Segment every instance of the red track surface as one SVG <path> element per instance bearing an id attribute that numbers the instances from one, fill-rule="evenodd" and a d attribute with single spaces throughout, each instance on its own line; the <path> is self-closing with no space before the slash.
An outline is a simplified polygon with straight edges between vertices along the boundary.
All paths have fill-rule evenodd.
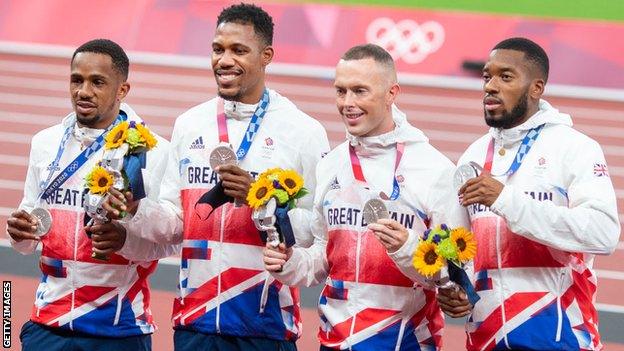
<path id="1" fill-rule="evenodd" d="M 7 214 L 20 202 L 26 171 L 30 139 L 37 131 L 59 122 L 71 109 L 68 96 L 69 62 L 63 59 L 0 54 L 0 159 L 1 173 L 0 178 L 0 220 L 5 223 Z M 487 131 L 482 122 L 481 92 L 404 86 L 398 104 L 407 114 L 413 124 L 424 131 L 433 144 L 453 160 L 457 160 L 468 144 Z M 129 80 L 132 86 L 127 102 L 131 104 L 153 129 L 169 138 L 175 117 L 188 108 L 211 98 L 214 93 L 214 81 L 211 72 L 205 70 L 139 65 L 132 65 Z M 595 101 L 564 98 L 548 98 L 550 102 L 562 111 L 572 115 L 576 128 L 600 142 L 606 155 L 612 180 L 616 188 L 621 220 L 624 207 L 624 126 L 622 119 L 624 103 Z M 335 111 L 331 82 L 327 80 L 271 76 L 267 85 L 291 99 L 304 111 L 318 119 L 325 125 L 333 146 L 344 139 L 344 128 Z M 621 313 L 624 305 L 618 297 L 624 289 L 624 244 L 611 256 L 597 258 L 595 264 L 599 277 L 598 304 L 618 305 Z M 158 292 L 153 296 L 160 302 L 154 305 L 161 329 L 156 335 L 155 350 L 170 350 L 170 330 L 167 319 L 170 313 L 171 294 Z M 33 279 L 13 277 L 24 293 L 14 305 L 14 325 L 21 325 L 20 319 L 28 314 L 35 289 Z M 313 312 L 309 311 L 304 317 L 306 322 L 304 339 L 300 346 L 301 351 L 313 350 L 317 323 Z M 449 327 L 450 337 L 446 339 L 448 350 L 462 349 L 464 337 L 458 327 Z M 17 331 L 14 326 L 14 341 L 17 341 Z M 617 350 L 619 346 L 612 346 L 608 350 Z M 459 340 L 457 345 L 450 344 Z"/>

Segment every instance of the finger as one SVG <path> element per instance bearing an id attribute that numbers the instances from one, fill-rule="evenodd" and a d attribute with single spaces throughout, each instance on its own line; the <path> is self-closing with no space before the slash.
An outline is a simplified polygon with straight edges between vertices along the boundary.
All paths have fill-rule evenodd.
<path id="1" fill-rule="evenodd" d="M 286 262 L 285 260 L 281 259 L 274 258 L 268 257 L 265 256 L 263 260 L 265 265 L 269 266 L 272 265 L 281 266 L 285 264 Z"/>
<path id="2" fill-rule="evenodd" d="M 33 240 L 38 241 L 41 239 L 34 234 L 34 233 L 23 231 L 21 231 L 15 228 L 9 227 L 7 229 L 7 233 L 16 241 L 29 240 Z"/>
<path id="3" fill-rule="evenodd" d="M 29 213 L 22 209 L 23 210 L 19 210 L 12 212 L 11 217 L 22 219 L 34 225 L 35 225 L 39 222 L 38 221 L 36 217 L 29 214 Z"/>
<path id="4" fill-rule="evenodd" d="M 282 271 L 283 267 L 283 265 L 266 265 L 265 263 L 265 269 L 270 272 L 278 272 Z"/>
<path id="5" fill-rule="evenodd" d="M 101 257 L 103 256 L 105 257 L 115 252 L 114 248 L 102 249 L 93 248 L 92 251 L 95 254 Z"/>
<path id="6" fill-rule="evenodd" d="M 93 248 L 95 248 L 99 250 L 105 250 L 115 248 L 117 245 L 118 244 L 114 241 L 93 241 L 92 244 Z"/>
<path id="7" fill-rule="evenodd" d="M 460 195 L 465 193 L 467 189 L 468 188 L 480 183 L 484 178 L 483 176 L 477 176 L 479 177 L 472 178 L 465 182 L 459 190 L 458 193 Z"/>
<path id="8" fill-rule="evenodd" d="M 29 220 L 22 217 L 17 218 L 15 217 L 11 217 L 7 219 L 7 227 L 12 227 L 20 231 L 31 232 L 29 233 L 34 233 L 37 228 L 37 220 L 33 223 Z"/>
<path id="9" fill-rule="evenodd" d="M 272 249 L 265 248 L 264 253 L 264 257 L 266 258 L 283 260 L 285 262 L 286 258 L 287 260 L 287 255 L 284 253 L 279 252 Z"/>
<path id="10" fill-rule="evenodd" d="M 230 180 L 223 180 L 222 184 L 224 189 L 225 189 L 233 191 L 240 191 L 242 192 L 248 189 L 248 184 L 241 182 L 234 181 Z"/>
<path id="11" fill-rule="evenodd" d="M 222 165 L 216 168 L 215 170 L 220 175 L 224 174 L 243 175 L 247 172 L 239 167 L 238 165 L 234 164 L 225 164 L 227 165 Z"/>

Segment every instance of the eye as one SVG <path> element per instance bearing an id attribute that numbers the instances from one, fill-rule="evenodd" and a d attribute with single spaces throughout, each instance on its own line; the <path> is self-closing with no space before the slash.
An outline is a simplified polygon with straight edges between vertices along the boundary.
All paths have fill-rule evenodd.
<path id="1" fill-rule="evenodd" d="M 345 94 L 345 89 L 341 88 L 336 88 L 336 95 L 339 96 L 344 96 Z"/>
<path id="2" fill-rule="evenodd" d="M 363 88 L 359 88 L 355 90 L 355 93 L 359 95 L 364 94 L 368 91 L 367 90 Z"/>
<path id="3" fill-rule="evenodd" d="M 247 50 L 246 50 L 242 48 L 238 48 L 236 49 L 235 50 L 235 54 L 238 55 L 243 55 L 247 53 Z"/>
<path id="4" fill-rule="evenodd" d="M 220 47 L 213 47 L 213 53 L 217 54 L 221 54 L 223 53 L 223 49 Z"/>
<path id="5" fill-rule="evenodd" d="M 95 79 L 94 81 L 94 85 L 99 86 L 101 86 L 105 84 L 105 81 L 101 79 Z"/>
<path id="6" fill-rule="evenodd" d="M 70 82 L 73 84 L 78 84 L 82 83 L 82 79 L 80 77 L 76 77 L 72 76 L 70 79 Z"/>
<path id="7" fill-rule="evenodd" d="M 514 78 L 509 74 L 502 74 L 501 78 L 502 78 L 503 81 L 510 81 Z"/>
<path id="8" fill-rule="evenodd" d="M 485 73 L 483 73 L 482 78 L 485 82 L 489 82 L 489 81 L 491 78 L 489 74 Z"/>

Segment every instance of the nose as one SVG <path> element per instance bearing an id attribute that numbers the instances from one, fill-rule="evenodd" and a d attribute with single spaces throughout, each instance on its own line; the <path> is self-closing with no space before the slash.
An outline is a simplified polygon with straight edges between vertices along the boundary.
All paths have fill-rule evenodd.
<path id="1" fill-rule="evenodd" d="M 498 87 L 495 76 L 484 82 L 484 87 L 483 85 L 484 92 L 489 94 L 493 94 L 498 92 Z"/>
<path id="2" fill-rule="evenodd" d="M 93 90 L 91 84 L 88 83 L 90 82 L 83 82 L 77 89 L 77 96 L 81 99 L 88 98 L 92 96 L 93 94 Z"/>
<path id="3" fill-rule="evenodd" d="M 234 66 L 234 63 L 233 56 L 229 50 L 225 50 L 218 58 L 218 63 L 220 67 L 230 67 Z"/>
<path id="4" fill-rule="evenodd" d="M 344 106 L 346 107 L 350 107 L 354 106 L 355 96 L 355 95 L 352 91 L 348 90 L 345 94 L 344 99 Z"/>

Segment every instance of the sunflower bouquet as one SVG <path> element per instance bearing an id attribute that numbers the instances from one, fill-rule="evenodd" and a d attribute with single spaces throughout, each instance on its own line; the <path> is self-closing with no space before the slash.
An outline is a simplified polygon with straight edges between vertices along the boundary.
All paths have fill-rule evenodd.
<path id="1" fill-rule="evenodd" d="M 104 137 L 105 144 L 103 157 L 85 177 L 85 186 L 88 191 L 85 196 L 84 206 L 86 214 L 91 218 L 90 222 L 95 221 L 101 223 L 108 221 L 107 214 L 102 207 L 110 188 L 113 187 L 121 191 L 132 190 L 135 201 L 145 197 L 141 168 L 145 168 L 146 158 L 146 152 L 157 146 L 157 140 L 148 128 L 142 123 L 123 121 L 112 128 Z M 93 256 L 94 258 L 105 259 L 107 258 Z"/>
<path id="2" fill-rule="evenodd" d="M 289 210 L 296 206 L 296 200 L 308 194 L 308 190 L 304 186 L 303 178 L 295 171 L 290 169 L 273 168 L 267 170 L 259 175 L 256 181 L 252 183 L 247 198 L 247 202 L 251 208 L 256 209 L 267 204 L 271 198 L 275 198 L 279 206 L 288 206 Z"/>
<path id="3" fill-rule="evenodd" d="M 430 278 L 439 272 L 447 261 L 461 268 L 466 263 L 473 259 L 476 253 L 476 242 L 473 233 L 462 227 L 451 229 L 444 224 L 431 229 L 427 229 L 423 234 L 422 239 L 419 243 L 413 257 L 413 264 L 417 271 L 424 276 Z"/>
<path id="4" fill-rule="evenodd" d="M 252 183 L 247 197 L 248 205 L 253 209 L 252 218 L 257 229 L 267 234 L 266 241 L 274 247 L 278 246 L 280 242 L 284 242 L 288 247 L 294 245 L 295 241 L 293 232 L 288 215 L 288 211 L 296 206 L 296 201 L 300 198 L 308 194 L 308 190 L 304 186 L 303 178 L 294 170 L 277 168 L 272 168 L 260 174 L 255 182 Z"/>

